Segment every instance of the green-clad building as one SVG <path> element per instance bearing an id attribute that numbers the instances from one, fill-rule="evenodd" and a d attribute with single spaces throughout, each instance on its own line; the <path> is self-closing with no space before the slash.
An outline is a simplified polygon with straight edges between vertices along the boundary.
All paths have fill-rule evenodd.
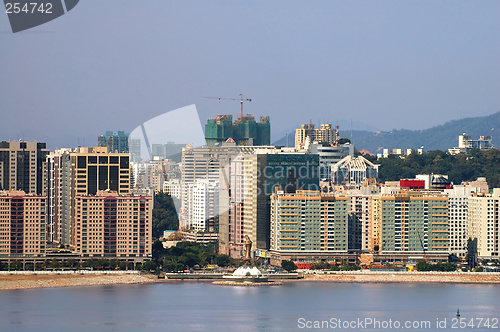
<path id="1" fill-rule="evenodd" d="M 249 146 L 270 145 L 270 120 L 269 116 L 265 116 L 261 117 L 258 123 L 253 115 L 248 114 L 244 116 L 241 116 L 233 123 L 232 115 L 219 115 L 214 119 L 209 119 L 205 127 L 205 138 L 208 146 L 213 146 L 218 143 L 220 144 L 231 139 L 238 145 Z"/>
<path id="2" fill-rule="evenodd" d="M 291 194 L 278 191 L 271 196 L 271 228 L 270 235 L 271 241 L 270 250 L 280 252 L 295 252 L 299 255 L 307 253 L 313 254 L 323 252 L 348 253 L 348 197 L 329 194 L 322 194 L 318 191 L 301 191 Z"/>
<path id="3" fill-rule="evenodd" d="M 371 234 L 373 246 L 372 250 L 382 253 L 423 253 L 423 248 L 428 253 L 447 252 L 449 251 L 448 197 L 439 194 L 427 195 L 420 193 L 403 192 L 399 194 L 374 197 L 372 207 L 375 212 L 372 216 L 372 230 Z"/>

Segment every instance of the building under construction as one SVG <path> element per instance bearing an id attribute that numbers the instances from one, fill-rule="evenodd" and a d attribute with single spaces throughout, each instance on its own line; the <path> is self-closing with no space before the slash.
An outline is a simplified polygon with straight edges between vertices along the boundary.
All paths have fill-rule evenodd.
<path id="1" fill-rule="evenodd" d="M 265 116 L 261 117 L 259 122 L 256 121 L 254 116 L 250 114 L 240 115 L 237 120 L 233 123 L 232 115 L 219 115 L 214 119 L 209 119 L 205 127 L 205 138 L 208 146 L 214 146 L 218 143 L 220 144 L 229 140 L 233 140 L 237 145 L 244 146 L 249 146 L 270 145 L 270 120 L 269 116 Z"/>

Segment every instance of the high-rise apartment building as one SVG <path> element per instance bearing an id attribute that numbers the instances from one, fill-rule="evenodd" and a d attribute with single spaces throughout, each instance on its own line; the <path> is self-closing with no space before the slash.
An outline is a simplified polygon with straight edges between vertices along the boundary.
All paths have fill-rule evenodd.
<path id="1" fill-rule="evenodd" d="M 106 131 L 105 135 L 98 136 L 98 146 L 103 147 L 107 147 L 108 151 L 110 152 L 125 153 L 129 153 L 129 135 L 122 131 Z"/>
<path id="2" fill-rule="evenodd" d="M 465 258 L 467 254 L 467 244 L 469 220 L 469 198 L 475 193 L 479 192 L 481 188 L 468 185 L 456 185 L 451 189 L 447 189 L 443 192 L 448 196 L 449 200 L 449 253 L 455 255 L 460 258 Z"/>
<path id="3" fill-rule="evenodd" d="M 222 146 L 206 147 L 199 148 L 187 147 L 183 149 L 181 168 L 181 206 L 179 214 L 180 228 L 186 230 L 193 227 L 192 214 L 189 193 L 189 188 L 195 185 L 196 181 L 201 180 L 208 180 L 211 184 L 219 183 L 219 214 L 227 214 L 230 208 L 229 203 L 230 188 L 229 177 L 232 172 L 232 161 L 239 156 L 253 153 L 257 149 L 262 147 L 249 147 L 237 146 L 233 143 L 232 145 L 223 144 Z M 218 226 L 216 223 L 214 231 L 218 232 Z"/>
<path id="4" fill-rule="evenodd" d="M 116 192 L 121 195 L 130 193 L 130 157 L 129 153 L 118 153 L 114 152 L 108 153 L 106 147 L 97 147 L 93 148 L 78 148 L 75 152 L 70 155 L 72 166 L 72 176 L 75 186 L 75 191 L 77 195 L 95 195 L 98 190 L 104 190 L 109 189 Z"/>
<path id="5" fill-rule="evenodd" d="M 189 189 L 190 201 L 192 205 L 189 209 L 192 214 L 192 227 L 195 231 L 204 232 L 215 232 L 215 228 L 218 224 L 219 212 L 219 182 L 211 182 L 207 179 L 198 179 Z"/>
<path id="6" fill-rule="evenodd" d="M 220 189 L 222 193 L 226 185 L 229 189 L 229 205 L 227 214 L 221 214 L 219 220 L 219 247 L 221 252 L 238 257 L 243 255 L 244 249 L 244 238 L 248 235 L 257 249 L 269 249 L 270 234 L 270 196 L 278 187 L 286 193 L 293 193 L 297 190 L 319 190 L 318 161 L 318 156 L 301 153 L 291 153 L 282 151 L 278 149 L 256 149 L 253 154 L 247 154 L 233 160 L 230 166 L 229 178 L 227 182 L 221 182 Z"/>
<path id="7" fill-rule="evenodd" d="M 349 229 L 353 231 L 349 231 L 349 250 L 361 250 L 365 252 L 369 250 L 369 238 L 370 220 L 369 209 L 370 195 L 360 195 L 348 195 L 349 198 L 348 202 L 349 211 Z"/>
<path id="8" fill-rule="evenodd" d="M 233 141 L 240 146 L 253 146 L 270 145 L 270 120 L 269 116 L 262 116 L 257 123 L 253 115 L 248 114 L 243 116 L 240 115 L 237 120 L 233 123 L 232 115 L 219 115 L 214 119 L 209 119 L 205 127 L 205 138 L 208 146 L 214 146 L 217 144 L 221 144 L 229 140 Z"/>
<path id="9" fill-rule="evenodd" d="M 46 196 L 27 194 L 22 191 L 5 191 L 0 193 L 0 257 L 44 257 L 46 253 L 45 251 L 46 237 L 46 225 L 45 220 Z"/>
<path id="10" fill-rule="evenodd" d="M 152 197 L 143 196 L 121 195 L 113 191 L 108 190 L 104 191 L 98 191 L 96 195 L 77 195 L 75 199 L 75 250 L 85 257 L 147 257 L 151 254 L 152 246 L 151 236 L 152 222 Z"/>
<path id="11" fill-rule="evenodd" d="M 500 230 L 500 188 L 494 188 L 492 194 L 476 194 L 468 199 L 468 217 L 469 221 L 468 230 L 468 237 L 473 240 L 477 238 L 477 254 L 479 258 L 499 260 L 500 244 L 500 238 L 499 234 Z"/>
<path id="12" fill-rule="evenodd" d="M 280 252 L 294 252 L 298 254 L 313 254 L 319 252 L 327 252 L 348 253 L 348 198 L 331 194 L 322 194 L 318 191 L 304 191 L 300 190 L 295 193 L 287 193 L 277 190 L 275 194 L 271 195 L 271 211 L 270 250 Z"/>
<path id="13" fill-rule="evenodd" d="M 338 145 L 339 141 L 339 133 L 338 128 L 332 127 L 332 124 L 321 124 L 320 128 L 315 128 L 315 124 L 302 124 L 300 129 L 296 129 L 295 138 L 295 149 L 299 150 L 304 149 L 306 140 L 309 136 L 310 143 L 317 142 L 322 143 L 324 142 L 330 145 Z"/>
<path id="14" fill-rule="evenodd" d="M 141 157 L 141 140 L 136 138 L 129 138 L 129 150 L 131 157 L 131 162 L 133 163 L 137 163 L 141 162 L 142 158 Z"/>
<path id="15" fill-rule="evenodd" d="M 72 187 L 72 171 L 70 155 L 71 149 L 61 149 L 49 154 L 47 157 L 46 177 L 47 203 L 47 241 L 57 243 L 59 242 L 70 243 L 71 232 L 70 223 L 72 207 L 71 203 Z"/>
<path id="16" fill-rule="evenodd" d="M 436 193 L 408 192 L 401 192 L 394 195 L 375 196 L 371 197 L 370 208 L 371 223 L 370 236 L 370 250 L 382 253 L 423 253 L 423 249 L 430 253 L 442 252 L 447 254 L 449 250 L 449 218 L 448 196 Z"/>
<path id="17" fill-rule="evenodd" d="M 29 194 L 44 195 L 44 179 L 45 159 L 49 152 L 45 143 L 17 141 L 7 142 L 4 141 L 0 143 L 0 190 L 21 190 Z"/>
<path id="18" fill-rule="evenodd" d="M 109 189 L 116 192 L 120 195 L 130 195 L 130 155 L 126 153 L 108 153 L 106 147 L 83 148 L 79 147 L 73 151 L 69 150 L 59 150 L 47 157 L 48 164 L 46 172 L 46 182 L 48 202 L 47 221 L 49 233 L 49 241 L 62 243 L 74 245 L 75 215 L 75 200 L 77 195 L 94 195 L 99 191 Z"/>

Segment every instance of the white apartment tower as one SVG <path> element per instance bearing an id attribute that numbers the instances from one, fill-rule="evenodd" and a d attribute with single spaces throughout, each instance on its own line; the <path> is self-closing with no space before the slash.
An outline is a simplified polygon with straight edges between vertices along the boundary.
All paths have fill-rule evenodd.
<path id="1" fill-rule="evenodd" d="M 477 239 L 477 254 L 479 258 L 494 259 L 499 260 L 500 244 L 499 232 L 500 224 L 499 210 L 500 208 L 500 188 L 495 188 L 492 194 L 478 194 L 469 198 L 468 212 L 469 222 L 468 234 L 470 239 Z"/>

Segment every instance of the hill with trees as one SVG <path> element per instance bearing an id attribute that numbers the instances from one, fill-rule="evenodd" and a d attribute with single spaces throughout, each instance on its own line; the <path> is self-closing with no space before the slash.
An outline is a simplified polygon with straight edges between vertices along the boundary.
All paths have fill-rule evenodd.
<path id="1" fill-rule="evenodd" d="M 341 130 L 340 137 L 344 137 L 351 138 L 357 150 L 367 150 L 375 154 L 383 148 L 393 149 L 397 148 L 406 149 L 408 148 L 417 149 L 423 146 L 425 151 L 441 150 L 444 151 L 458 145 L 458 136 L 465 132 L 470 135 L 473 139 L 478 139 L 480 135 L 488 136 L 492 136 L 493 145 L 500 146 L 500 111 L 491 115 L 478 117 L 473 117 L 450 121 L 438 126 L 423 130 L 394 129 L 387 132 L 377 131 L 379 132 L 360 130 Z M 294 141 L 295 129 L 288 136 L 288 141 L 286 136 L 277 140 L 272 144 L 282 146 L 294 146 Z"/>
<path id="2" fill-rule="evenodd" d="M 480 177 L 486 177 L 490 188 L 496 187 L 500 187 L 500 150 L 493 149 L 482 151 L 473 149 L 469 155 L 463 154 L 459 154 L 454 156 L 442 151 L 431 151 L 421 155 L 413 153 L 403 158 L 394 155 L 376 160 L 376 158 L 365 155 L 364 156 L 373 162 L 380 165 L 379 170 L 379 182 L 394 181 L 406 178 L 413 178 L 418 174 L 439 174 L 448 175 L 450 181 L 455 184 L 459 184 L 464 181 L 473 181 Z"/>

